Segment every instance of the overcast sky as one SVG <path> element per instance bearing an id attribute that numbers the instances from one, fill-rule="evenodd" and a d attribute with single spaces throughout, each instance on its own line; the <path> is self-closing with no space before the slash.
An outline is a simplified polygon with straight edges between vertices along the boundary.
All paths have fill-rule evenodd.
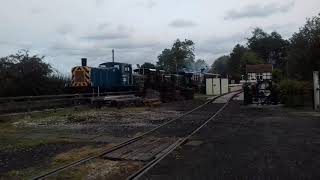
<path id="1" fill-rule="evenodd" d="M 111 60 L 111 48 L 115 49 L 116 61 L 125 62 L 135 64 L 148 61 L 156 62 L 158 56 L 164 48 L 169 48 L 175 39 L 190 39 L 195 42 L 196 58 L 203 58 L 210 64 L 218 57 L 225 54 L 229 54 L 235 44 L 244 42 L 254 27 L 260 27 L 269 32 L 276 30 L 287 39 L 304 24 L 307 17 L 311 17 L 320 13 L 320 0 L 314 0 L 229 0 L 105 0 L 1 0 L 0 13 L 0 57 L 16 52 L 20 49 L 29 49 L 31 52 L 46 56 L 46 60 L 62 73 L 68 73 L 72 66 L 79 65 L 81 57 L 87 57 L 89 66 L 96 66 L 100 63 Z"/>

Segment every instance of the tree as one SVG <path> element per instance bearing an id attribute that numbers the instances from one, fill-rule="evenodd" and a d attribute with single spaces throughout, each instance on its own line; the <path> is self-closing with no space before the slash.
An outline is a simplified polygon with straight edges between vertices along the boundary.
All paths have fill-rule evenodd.
<path id="1" fill-rule="evenodd" d="M 157 67 L 155 65 L 149 62 L 145 62 L 145 63 L 141 65 L 141 68 L 151 69 L 155 69 Z"/>
<path id="2" fill-rule="evenodd" d="M 265 32 L 261 29 L 260 28 L 256 28 L 252 33 L 252 37 L 248 39 L 248 40 L 247 44 L 249 49 L 254 52 L 264 60 L 264 63 L 268 63 L 273 64 L 274 67 L 279 68 L 284 66 L 285 62 L 286 52 L 288 45 L 288 41 L 284 40 L 280 34 L 276 32 L 271 32 L 273 33 L 269 34 Z"/>
<path id="3" fill-rule="evenodd" d="M 164 49 L 160 55 L 158 56 L 158 60 L 157 65 L 159 68 L 164 70 L 168 72 L 169 72 L 175 69 L 174 66 L 175 66 L 173 54 L 171 50 L 169 49 Z"/>
<path id="4" fill-rule="evenodd" d="M 279 69 L 274 69 L 272 72 L 272 78 L 274 82 L 278 83 L 282 82 L 280 81 L 283 80 L 283 74 L 281 70 Z"/>
<path id="5" fill-rule="evenodd" d="M 251 65 L 260 64 L 264 63 L 262 58 L 261 58 L 254 52 L 250 51 L 246 51 L 246 53 L 245 51 L 241 58 L 241 62 L 240 66 L 241 70 L 241 73 L 243 76 L 246 72 L 246 65 Z"/>
<path id="6" fill-rule="evenodd" d="M 173 73 L 183 69 L 184 68 L 191 68 L 191 67 L 194 62 L 195 55 L 194 54 L 194 45 L 193 41 L 185 39 L 185 41 L 180 41 L 178 38 L 174 43 L 171 49 L 164 49 L 160 55 L 158 56 L 158 60 L 157 65 L 158 67 L 167 71 L 168 72 Z"/>
<path id="7" fill-rule="evenodd" d="M 209 72 L 219 74 L 224 77 L 226 77 L 228 73 L 228 63 L 230 59 L 230 56 L 222 56 L 217 59 L 216 59 L 212 65 L 210 70 L 209 71 Z"/>
<path id="8" fill-rule="evenodd" d="M 194 64 L 194 71 L 199 72 L 203 71 L 202 70 L 206 71 L 208 69 L 208 65 L 205 60 L 201 59 L 198 59 Z"/>
<path id="9" fill-rule="evenodd" d="M 298 33 L 294 33 L 290 40 L 290 46 L 288 54 L 288 62 L 286 70 L 290 77 L 300 80 L 308 80 L 308 81 L 312 80 L 312 71 L 317 70 L 319 71 L 320 67 L 320 13 L 319 15 L 307 20 L 306 24 L 301 28 Z"/>
<path id="10" fill-rule="evenodd" d="M 234 81 L 235 80 L 240 80 L 242 74 L 241 73 L 241 59 L 245 52 L 247 52 L 247 48 L 244 47 L 244 46 L 237 44 L 234 48 L 231 54 L 230 55 L 230 60 L 229 60 L 227 65 L 228 67 L 228 73 Z"/>
<path id="11" fill-rule="evenodd" d="M 15 96 L 32 95 L 49 94 L 62 92 L 64 87 L 65 79 L 57 76 L 51 75 L 54 71 L 52 67 L 47 63 L 43 62 L 44 56 L 40 57 L 37 55 L 30 56 L 29 52 L 26 50 L 22 50 L 15 54 L 0 58 L 0 82 L 2 86 L 0 89 L 0 96 Z"/>

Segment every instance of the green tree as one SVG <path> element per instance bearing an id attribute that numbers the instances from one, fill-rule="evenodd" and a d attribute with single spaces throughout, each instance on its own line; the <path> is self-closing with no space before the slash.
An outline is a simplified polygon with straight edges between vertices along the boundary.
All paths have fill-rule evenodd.
<path id="1" fill-rule="evenodd" d="M 168 72 L 173 73 L 178 71 L 184 68 L 191 68 L 194 62 L 195 55 L 194 54 L 194 45 L 193 41 L 185 39 L 184 41 L 180 41 L 178 38 L 174 43 L 171 49 L 164 49 L 160 55 L 158 56 L 158 60 L 157 65 L 158 67 L 167 71 Z"/>
<path id="2" fill-rule="evenodd" d="M 279 69 L 274 69 L 272 72 L 272 78 L 274 82 L 278 83 L 283 80 L 283 74 L 281 70 Z"/>
<path id="3" fill-rule="evenodd" d="M 241 70 L 241 74 L 244 75 L 246 72 L 246 65 L 251 65 L 260 64 L 264 63 L 263 59 L 258 56 L 255 52 L 250 51 L 246 51 L 246 53 L 245 51 L 241 58 L 241 62 L 240 66 Z"/>
<path id="4" fill-rule="evenodd" d="M 320 14 L 312 18 L 308 19 L 305 25 L 301 28 L 300 28 L 299 32 L 293 34 L 292 38 L 290 40 L 291 43 L 288 54 L 288 62 L 286 70 L 287 70 L 290 78 L 301 80 L 305 80 L 309 81 L 312 80 L 312 71 L 316 70 L 319 71 L 320 69 Z"/>
<path id="5" fill-rule="evenodd" d="M 159 68 L 164 70 L 168 72 L 170 72 L 174 70 L 175 64 L 173 55 L 171 50 L 169 49 L 164 49 L 160 55 L 158 56 L 158 60 L 157 65 Z"/>
<path id="6" fill-rule="evenodd" d="M 49 94 L 53 94 L 63 92 L 65 83 L 66 83 L 65 78 L 60 77 L 56 75 L 53 75 L 54 69 L 47 63 L 43 62 L 44 58 L 37 55 L 30 56 L 29 52 L 26 50 L 22 50 L 15 54 L 0 58 L 0 84 L 3 86 L 0 89 L 0 96 L 15 96 L 32 95 Z"/>
<path id="7" fill-rule="evenodd" d="M 260 28 L 256 28 L 252 33 L 252 37 L 248 39 L 247 45 L 250 50 L 256 53 L 263 59 L 265 63 L 268 63 L 273 64 L 274 67 L 277 68 L 283 67 L 285 63 L 285 59 L 288 45 L 289 45 L 288 41 L 284 40 L 280 34 L 276 32 L 271 32 L 273 33 L 269 34 L 265 32 L 261 29 Z"/>
<path id="8" fill-rule="evenodd" d="M 209 72 L 219 74 L 223 76 L 224 77 L 226 77 L 228 73 L 228 63 L 230 59 L 230 56 L 222 56 L 217 59 L 216 59 L 212 65 L 210 70 L 209 71 Z"/>
<path id="9" fill-rule="evenodd" d="M 145 63 L 141 65 L 141 68 L 151 69 L 155 69 L 157 67 L 155 65 L 149 62 L 145 62 Z"/>
<path id="10" fill-rule="evenodd" d="M 205 60 L 201 59 L 198 59 L 194 64 L 194 68 L 193 69 L 198 72 L 203 71 L 201 70 L 206 70 L 204 71 L 208 70 L 208 65 Z"/>
<path id="11" fill-rule="evenodd" d="M 229 60 L 227 65 L 228 69 L 228 74 L 230 75 L 231 79 L 239 81 L 241 77 L 242 73 L 241 72 L 241 60 L 243 55 L 247 52 L 247 48 L 244 47 L 244 46 L 237 44 L 234 48 L 231 54 L 230 55 L 230 60 Z"/>

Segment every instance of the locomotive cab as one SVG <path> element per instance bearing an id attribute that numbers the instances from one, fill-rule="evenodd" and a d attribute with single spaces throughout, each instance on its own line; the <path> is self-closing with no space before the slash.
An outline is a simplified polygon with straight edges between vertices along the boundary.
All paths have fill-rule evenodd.
<path id="1" fill-rule="evenodd" d="M 121 75 L 121 84 L 124 85 L 131 85 L 133 84 L 132 79 L 132 68 L 131 64 L 115 62 L 107 62 L 99 65 L 100 68 L 115 68 L 120 71 Z"/>

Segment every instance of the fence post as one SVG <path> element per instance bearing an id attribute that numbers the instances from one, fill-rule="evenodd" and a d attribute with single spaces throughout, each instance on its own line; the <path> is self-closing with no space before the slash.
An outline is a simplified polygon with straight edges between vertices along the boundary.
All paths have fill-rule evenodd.
<path id="1" fill-rule="evenodd" d="M 314 108 L 315 110 L 319 110 L 320 106 L 319 108 L 320 102 L 320 96 L 319 81 L 319 73 L 318 71 L 314 71 L 313 73 L 314 89 Z"/>

